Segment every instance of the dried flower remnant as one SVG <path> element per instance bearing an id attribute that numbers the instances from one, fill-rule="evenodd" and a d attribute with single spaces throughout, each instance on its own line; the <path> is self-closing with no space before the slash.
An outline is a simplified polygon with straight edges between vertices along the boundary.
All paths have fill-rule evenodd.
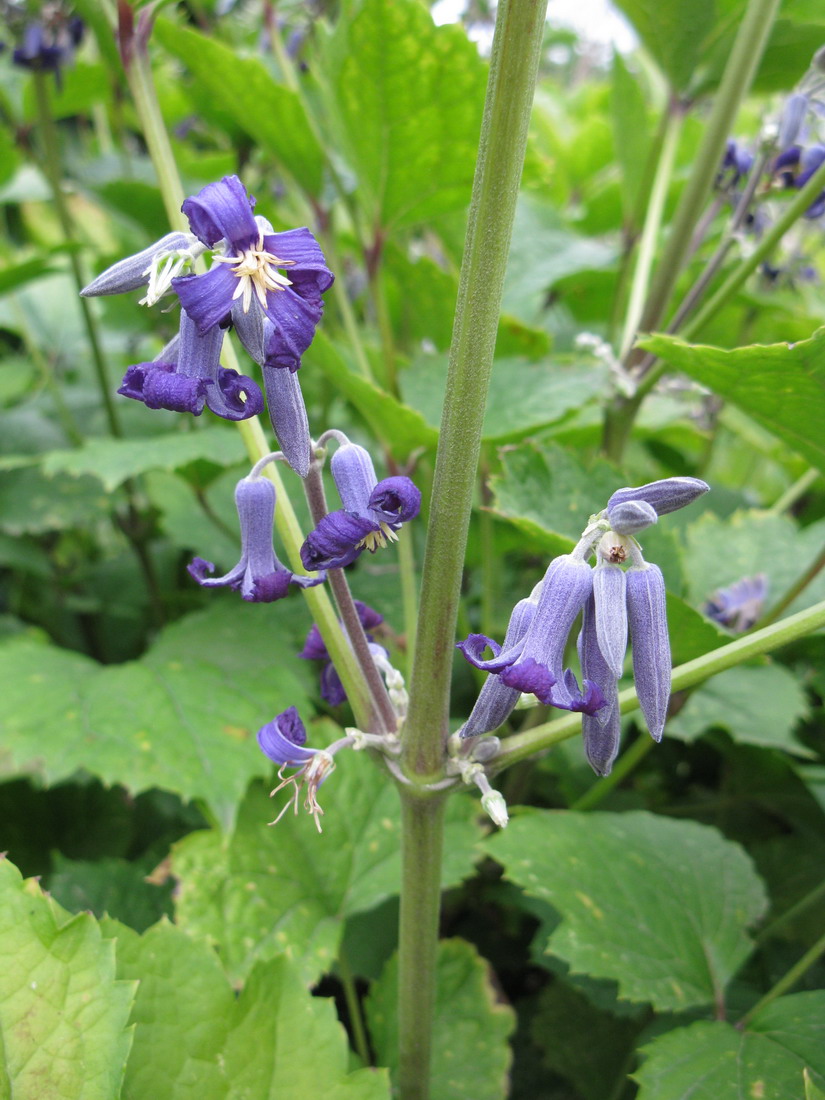
<path id="1" fill-rule="evenodd" d="M 270 798 L 288 786 L 292 789 L 287 803 L 270 825 L 278 824 L 291 805 L 297 816 L 300 793 L 304 789 L 304 807 L 314 818 L 318 832 L 322 832 L 320 818 L 324 812 L 318 801 L 318 789 L 335 768 L 332 751 L 306 747 L 306 730 L 295 706 L 291 706 L 260 729 L 257 735 L 258 744 L 264 754 L 279 765 L 278 777 L 281 781 L 270 793 Z M 292 775 L 284 777 L 284 769 L 294 767 L 299 769 Z"/>

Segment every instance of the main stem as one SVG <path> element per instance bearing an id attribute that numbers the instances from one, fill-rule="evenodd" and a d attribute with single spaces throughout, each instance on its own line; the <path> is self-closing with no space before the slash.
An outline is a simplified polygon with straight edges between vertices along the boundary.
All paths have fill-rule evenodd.
<path id="1" fill-rule="evenodd" d="M 404 730 L 402 768 L 417 791 L 401 784 L 402 822 L 402 888 L 399 939 L 399 1094 L 402 1100 L 425 1100 L 429 1094 L 431 1036 L 434 1001 L 443 811 L 440 799 L 426 798 L 421 786 L 441 773 L 448 727 L 449 699 L 455 627 L 483 421 L 496 338 L 499 313 L 545 21 L 546 0 L 502 0 L 499 4 L 453 333 L 423 568 L 415 657 L 412 670 L 409 714 Z"/>

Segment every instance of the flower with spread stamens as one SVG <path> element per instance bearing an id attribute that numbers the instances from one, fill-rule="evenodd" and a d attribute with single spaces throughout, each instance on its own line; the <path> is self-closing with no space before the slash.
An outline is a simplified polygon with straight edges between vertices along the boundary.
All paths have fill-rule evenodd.
<path id="1" fill-rule="evenodd" d="M 304 588 L 320 584 L 326 579 L 324 574 L 313 577 L 299 575 L 286 568 L 276 557 L 273 546 L 273 527 L 276 499 L 275 487 L 267 477 L 246 477 L 237 484 L 235 495 L 241 533 L 241 558 L 237 565 L 222 577 L 214 578 L 208 575 L 214 571 L 214 564 L 197 556 L 188 567 L 188 572 L 202 587 L 229 587 L 240 591 L 244 600 L 251 602 L 271 602 L 287 596 L 291 583 Z"/>
<path id="2" fill-rule="evenodd" d="M 304 806 L 308 813 L 313 814 L 318 832 L 322 832 L 319 818 L 325 813 L 318 802 L 317 793 L 319 788 L 336 766 L 331 752 L 306 746 L 306 731 L 295 706 L 291 706 L 258 731 L 257 740 L 262 752 L 280 766 L 278 776 L 281 781 L 270 793 L 270 798 L 287 786 L 293 786 L 293 791 L 286 804 L 271 825 L 277 824 L 292 804 L 297 815 L 301 788 L 306 787 Z M 297 767 L 299 771 L 286 778 L 283 773 L 286 767 Z"/>
<path id="3" fill-rule="evenodd" d="M 308 570 L 323 568 L 342 568 L 352 562 L 366 549 L 372 553 L 398 538 L 396 533 L 402 524 L 416 517 L 420 511 L 421 493 L 409 478 L 395 475 L 378 482 L 371 458 L 366 449 L 348 442 L 338 447 L 331 460 L 331 471 L 344 507 L 323 517 L 306 539 L 301 549 L 302 562 Z"/>
<path id="4" fill-rule="evenodd" d="M 171 282 L 185 310 L 193 317 L 201 333 L 234 320 L 241 338 L 253 356 L 259 355 L 256 321 L 247 324 L 243 319 L 254 313 L 269 320 L 272 326 L 268 333 L 262 364 L 297 371 L 303 354 L 311 342 L 323 311 L 322 294 L 332 285 L 334 277 L 326 266 L 320 247 L 307 227 L 275 233 L 267 220 L 253 215 L 254 202 L 237 176 L 227 176 L 187 199 L 182 208 L 196 237 L 210 249 L 222 243 L 222 252 L 215 255 L 212 267 L 206 274 L 181 276 Z"/>

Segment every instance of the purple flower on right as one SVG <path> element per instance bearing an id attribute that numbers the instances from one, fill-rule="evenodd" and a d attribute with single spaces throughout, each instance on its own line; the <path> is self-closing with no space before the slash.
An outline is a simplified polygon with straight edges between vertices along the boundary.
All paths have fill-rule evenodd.
<path id="1" fill-rule="evenodd" d="M 603 511 L 592 517 L 572 553 L 555 558 L 529 598 L 516 604 L 502 647 L 486 635 L 472 634 L 458 645 L 469 662 L 490 674 L 460 736 L 473 737 L 492 732 L 508 718 L 522 693 L 533 693 L 540 702 L 582 713 L 585 752 L 596 774 L 608 775 L 618 751 L 621 727 L 618 694 L 628 640 L 632 641 L 633 669 L 640 708 L 652 737 L 659 742 L 665 726 L 670 692 L 671 665 L 664 578 L 659 567 L 645 560 L 636 535 L 665 515 L 688 505 L 710 489 L 703 480 L 678 476 L 614 492 Z M 583 620 L 577 643 L 582 677 L 581 689 L 572 669 L 562 667 L 568 636 L 580 613 Z"/>

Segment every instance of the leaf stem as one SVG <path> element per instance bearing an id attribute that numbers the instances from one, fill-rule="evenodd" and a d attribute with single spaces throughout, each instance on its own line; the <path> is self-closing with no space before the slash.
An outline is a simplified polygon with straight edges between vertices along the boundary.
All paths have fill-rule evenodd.
<path id="1" fill-rule="evenodd" d="M 625 779 L 646 756 L 655 744 L 653 740 L 642 733 L 616 761 L 610 774 L 596 781 L 585 793 L 572 803 L 569 808 L 576 811 L 589 810 L 603 801 L 606 796 Z"/>
<path id="2" fill-rule="evenodd" d="M 361 1003 L 357 990 L 354 977 L 345 951 L 341 949 L 338 953 L 337 960 L 337 967 L 344 993 L 355 1049 L 365 1066 L 372 1064 L 368 1040 Z"/>
<path id="3" fill-rule="evenodd" d="M 820 938 L 754 1006 L 742 1017 L 737 1026 L 742 1029 L 746 1028 L 755 1016 L 794 985 L 818 960 L 825 952 L 825 933 Z"/>
<path id="4" fill-rule="evenodd" d="M 620 358 L 625 359 L 632 347 L 649 290 L 651 273 L 658 239 L 661 228 L 665 202 L 673 174 L 678 146 L 684 120 L 684 110 L 676 100 L 670 100 L 662 143 L 648 204 L 633 275 L 619 351 Z"/>
<path id="5" fill-rule="evenodd" d="M 759 946 L 774 936 L 776 932 L 795 919 L 825 896 L 825 879 L 797 902 L 759 932 L 755 938 L 755 944 Z"/>
<path id="6" fill-rule="evenodd" d="M 771 652 L 825 626 L 825 600 L 812 607 L 711 651 L 674 669 L 672 677 L 672 690 L 677 691 L 692 687 L 730 668 L 735 667 L 754 657 Z M 576 714 L 569 714 L 561 718 L 509 737 L 503 742 L 501 751 L 490 766 L 493 773 L 578 734 L 581 727 L 581 717 Z M 619 694 L 621 713 L 628 713 L 638 709 L 639 703 L 635 688 L 629 688 Z"/>
<path id="7" fill-rule="evenodd" d="M 776 501 L 767 511 L 772 515 L 781 515 L 792 507 L 819 479 L 822 475 L 821 471 L 813 467 L 804 472 Z"/>

